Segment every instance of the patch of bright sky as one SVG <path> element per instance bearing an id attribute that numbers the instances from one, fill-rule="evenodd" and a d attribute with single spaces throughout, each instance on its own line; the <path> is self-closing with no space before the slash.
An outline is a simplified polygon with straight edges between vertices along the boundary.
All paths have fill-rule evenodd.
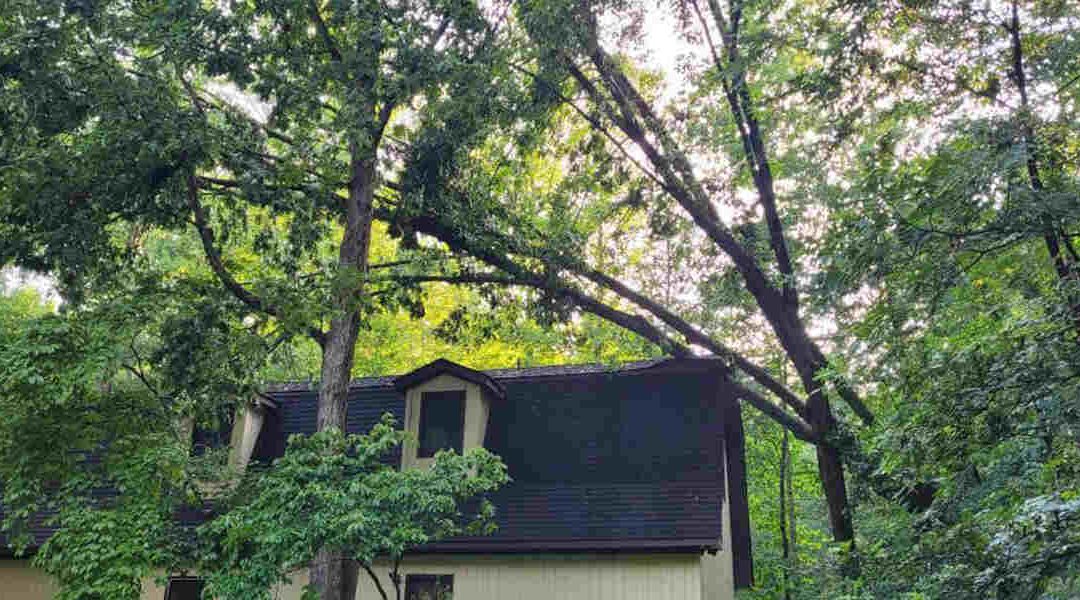
<path id="1" fill-rule="evenodd" d="M 62 301 L 55 285 L 53 278 L 47 275 L 25 270 L 11 266 L 0 268 L 0 294 L 9 294 L 19 289 L 28 287 L 36 290 L 47 303 L 58 306 Z"/>

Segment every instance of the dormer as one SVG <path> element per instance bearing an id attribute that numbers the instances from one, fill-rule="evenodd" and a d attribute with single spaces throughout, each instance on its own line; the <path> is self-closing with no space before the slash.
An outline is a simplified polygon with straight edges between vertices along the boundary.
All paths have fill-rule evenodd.
<path id="1" fill-rule="evenodd" d="M 452 449 L 459 453 L 484 446 L 486 429 L 493 403 L 505 397 L 503 389 L 495 380 L 483 373 L 444 359 L 439 359 L 395 379 L 394 387 L 405 396 L 404 428 L 411 435 L 402 448 L 402 468 L 425 467 L 431 464 L 436 452 L 442 449 Z"/>

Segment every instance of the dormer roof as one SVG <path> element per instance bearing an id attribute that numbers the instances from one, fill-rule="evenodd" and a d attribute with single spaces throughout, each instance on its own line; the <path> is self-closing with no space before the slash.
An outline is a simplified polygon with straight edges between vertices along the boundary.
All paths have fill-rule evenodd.
<path id="1" fill-rule="evenodd" d="M 397 390 L 403 392 L 408 389 L 424 383 L 441 375 L 449 375 L 468 382 L 476 384 L 494 397 L 502 399 L 507 395 L 502 385 L 485 373 L 464 366 L 449 360 L 440 358 L 403 375 L 394 378 L 393 385 Z"/>

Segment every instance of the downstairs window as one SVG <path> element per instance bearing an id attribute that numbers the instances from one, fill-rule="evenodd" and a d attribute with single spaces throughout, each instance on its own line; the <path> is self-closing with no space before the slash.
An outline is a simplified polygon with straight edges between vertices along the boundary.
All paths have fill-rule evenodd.
<path id="1" fill-rule="evenodd" d="M 441 575 L 411 574 L 406 576 L 405 600 L 452 600 L 453 594 L 453 575 Z"/>
<path id="2" fill-rule="evenodd" d="M 203 580 L 195 577 L 171 577 L 168 582 L 164 596 L 165 600 L 201 600 L 201 596 L 204 584 Z"/>

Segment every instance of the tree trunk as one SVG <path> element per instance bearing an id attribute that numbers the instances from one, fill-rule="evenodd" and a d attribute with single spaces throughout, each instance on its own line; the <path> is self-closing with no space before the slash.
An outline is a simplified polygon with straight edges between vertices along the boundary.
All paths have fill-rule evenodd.
<path id="1" fill-rule="evenodd" d="M 820 479 L 828 507 L 830 528 L 835 542 L 845 542 L 854 543 L 854 527 L 846 487 L 844 465 L 839 450 L 830 436 L 834 431 L 836 423 L 823 384 L 819 379 L 828 366 L 821 351 L 809 337 L 797 316 L 784 310 L 785 319 L 775 313 L 770 319 L 787 355 L 795 367 L 807 396 L 808 423 L 820 439 L 816 447 Z"/>
<path id="2" fill-rule="evenodd" d="M 823 443 L 817 446 L 818 468 L 828 507 L 830 528 L 835 542 L 853 542 L 854 534 L 844 475 L 844 468 L 838 452 L 835 448 L 828 444 Z"/>
<path id="3" fill-rule="evenodd" d="M 771 281 L 754 252 L 743 245 L 725 226 L 684 152 L 671 150 L 679 146 L 665 125 L 619 64 L 601 45 L 595 17 L 587 3 L 579 4 L 588 29 L 583 50 L 597 72 L 600 85 L 608 92 L 603 95 L 594 81 L 578 67 L 575 60 L 560 56 L 572 76 L 608 117 L 641 151 L 655 170 L 654 178 L 687 213 L 698 227 L 731 260 L 798 373 L 809 398 L 806 409 L 810 426 L 820 439 L 818 452 L 822 483 L 829 506 L 834 539 L 839 542 L 853 541 L 853 529 L 840 454 L 827 437 L 835 427 L 818 375 L 826 371 L 828 364 L 825 356 L 809 336 L 800 315 L 795 273 L 784 237 L 765 141 L 757 122 L 738 49 L 742 2 L 731 3 L 729 18 L 723 18 L 718 2 L 708 3 L 723 39 L 726 61 L 713 49 L 713 56 L 724 83 L 725 93 L 769 228 L 770 243 L 784 281 L 779 288 Z M 871 412 L 851 390 L 838 381 L 837 392 L 868 425 L 874 420 Z M 604 127 L 593 124 L 594 128 L 605 131 Z"/>
<path id="4" fill-rule="evenodd" d="M 858 577 L 860 569 L 855 546 L 853 519 L 846 487 L 844 464 L 840 452 L 829 436 L 835 429 L 835 423 L 827 397 L 821 387 L 808 389 L 811 426 L 824 437 L 816 447 L 819 476 L 827 504 L 830 527 L 835 542 L 847 543 L 848 547 L 844 551 L 844 559 L 841 565 L 841 572 L 846 577 Z M 804 387 L 809 387 L 804 380 Z"/>
<path id="5" fill-rule="evenodd" d="M 788 471 L 786 491 L 788 514 L 787 520 L 790 542 L 790 561 L 792 568 L 798 566 L 798 541 L 794 486 L 794 463 L 789 444 L 788 449 Z M 785 430 L 784 433 L 786 443 L 789 432 Z"/>
<path id="6" fill-rule="evenodd" d="M 334 428 L 345 433 L 347 421 L 347 398 L 360 320 L 358 300 L 362 292 L 363 276 L 366 272 L 370 239 L 375 166 L 373 159 L 358 156 L 357 148 L 353 145 L 349 196 L 345 212 L 344 232 L 339 251 L 339 275 L 357 282 L 356 286 L 336 285 L 333 301 L 334 314 L 322 348 L 322 363 L 317 412 L 317 431 Z M 336 549 L 323 549 L 318 554 L 310 569 L 310 580 L 321 600 L 354 600 L 359 566 Z"/>
<path id="7" fill-rule="evenodd" d="M 779 531 L 781 542 L 783 565 L 782 580 L 784 600 L 790 600 L 791 596 L 790 583 L 791 552 L 789 541 L 788 504 L 787 491 L 790 474 L 790 452 L 788 431 L 784 429 L 782 433 L 778 488 L 779 494 Z"/>
<path id="8" fill-rule="evenodd" d="M 1018 3 L 1014 0 L 1011 6 L 1011 20 L 1006 28 L 1010 36 L 1011 58 L 1012 67 L 1010 74 L 1020 96 L 1020 116 L 1026 155 L 1026 167 L 1029 183 L 1034 193 L 1038 194 L 1044 191 L 1037 152 L 1038 148 L 1037 136 L 1031 122 L 1033 117 L 1030 106 L 1028 93 L 1020 26 Z M 1079 275 L 1062 250 L 1063 242 L 1067 247 L 1070 242 L 1067 235 L 1059 236 L 1059 227 L 1047 216 L 1043 236 L 1050 261 L 1061 284 L 1074 329 L 1080 343 L 1080 299 L 1075 288 Z"/>
<path id="9" fill-rule="evenodd" d="M 309 570 L 309 578 L 320 599 L 353 600 L 356 595 L 358 565 L 342 553 L 330 550 L 322 550 L 317 555 Z"/>

